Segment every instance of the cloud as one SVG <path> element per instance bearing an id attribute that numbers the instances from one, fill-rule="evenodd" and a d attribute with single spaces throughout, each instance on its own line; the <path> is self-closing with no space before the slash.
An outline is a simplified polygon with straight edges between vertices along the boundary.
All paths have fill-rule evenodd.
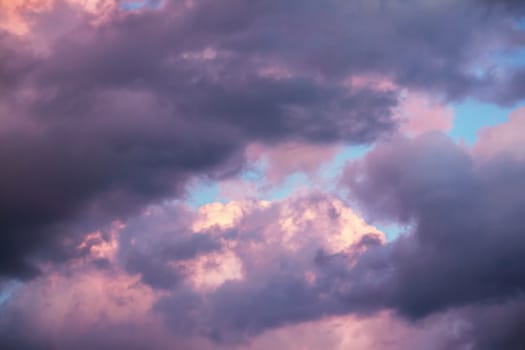
<path id="1" fill-rule="evenodd" d="M 185 347 L 184 336 L 207 347 L 234 347 L 272 331 L 334 317 L 372 318 L 390 311 L 417 324 L 450 312 L 471 326 L 446 341 L 480 349 L 520 343 L 512 327 L 520 321 L 524 270 L 521 263 L 525 168 L 518 153 L 520 118 L 514 115 L 508 125 L 484 131 L 474 151 L 463 149 L 439 133 L 421 134 L 426 130 L 448 128 L 447 108 L 403 105 L 403 90 L 442 102 L 474 98 L 510 105 L 522 99 L 521 67 L 494 67 L 493 54 L 522 48 L 525 33 L 517 26 L 516 2 L 497 2 L 506 6 L 487 6 L 487 1 L 297 1 L 170 1 L 135 10 L 119 8 L 116 2 L 66 1 L 24 2 L 22 7 L 0 2 L 9 17 L 0 35 L 0 276 L 27 280 L 1 312 L 6 315 L 0 336 L 15 347 L 40 348 L 160 348 L 168 344 L 163 328 Z M 272 160 L 268 178 L 277 182 L 291 172 L 314 170 L 340 144 L 368 144 L 379 141 L 377 147 L 363 160 L 348 166 L 342 185 L 372 218 L 408 224 L 411 231 L 391 242 L 339 200 L 319 193 L 272 203 L 250 200 L 208 205 L 195 212 L 171 201 L 185 197 L 187 182 L 196 179 L 230 179 L 247 167 L 250 145 L 261 145 Z M 402 108 L 426 114 L 424 122 L 415 115 L 410 128 L 417 136 L 411 140 L 395 134 Z M 291 145 L 300 145 L 300 155 L 271 153 Z M 490 318 L 498 316 L 509 327 L 493 327 Z"/>
<path id="2" fill-rule="evenodd" d="M 525 129 L 525 108 L 522 107 L 517 109 L 510 114 L 509 121 L 493 127 L 483 129 L 479 132 L 478 139 L 473 151 L 477 156 L 485 158 L 504 157 L 512 157 L 519 161 L 525 159 L 525 152 L 523 148 L 523 132 Z"/>
<path id="3" fill-rule="evenodd" d="M 78 247 L 89 252 L 61 266 L 52 266 L 42 275 L 21 286 L 0 312 L 6 323 L 0 326 L 2 343 L 38 349 L 37 344 L 55 344 L 59 349 L 74 346 L 87 349 L 132 344 L 136 349 L 148 348 L 147 342 L 157 339 L 149 348 L 164 349 L 185 339 L 195 348 L 202 348 L 192 342 L 207 342 L 210 348 L 235 347 L 266 331 L 285 325 L 317 320 L 327 314 L 340 314 L 345 311 L 336 307 L 341 304 L 332 296 L 334 286 L 323 270 L 323 264 L 332 259 L 344 261 L 346 252 L 365 249 L 370 244 L 376 244 L 384 240 L 382 233 L 362 220 L 338 199 L 320 194 L 311 195 L 272 203 L 251 201 L 235 202 L 222 206 L 205 206 L 194 212 L 177 204 L 153 207 L 142 215 L 124 223 L 115 223 L 110 231 L 92 233 Z M 232 207 L 240 207 L 241 213 L 231 225 L 225 225 L 219 212 L 230 213 Z M 108 260 L 106 265 L 97 264 L 101 258 Z M 138 255 L 141 261 L 135 264 Z"/>
<path id="4" fill-rule="evenodd" d="M 386 245 L 369 250 L 358 261 L 350 274 L 349 280 L 354 286 L 349 289 L 347 302 L 368 305 L 371 309 L 379 307 L 393 308 L 406 317 L 417 320 L 429 315 L 467 306 L 475 307 L 487 304 L 509 304 L 522 302 L 523 281 L 521 277 L 525 271 L 521 256 L 525 243 L 523 232 L 523 210 L 525 164 L 521 161 L 499 154 L 489 159 L 477 157 L 436 132 L 413 139 L 399 139 L 391 143 L 379 146 L 363 160 L 350 164 L 342 181 L 350 190 L 351 197 L 360 201 L 373 218 L 411 224 L 411 232 Z M 485 349 L 492 341 L 513 344 L 520 339 L 510 333 L 495 331 L 494 336 L 502 339 L 485 339 L 480 330 L 490 321 L 467 317 L 474 324 L 474 335 L 471 340 L 475 349 Z M 505 132 L 507 127 L 497 126 L 485 134 Z"/>
<path id="5" fill-rule="evenodd" d="M 519 252 L 525 243 L 521 235 L 523 195 L 520 190 L 523 186 L 524 164 L 503 158 L 480 163 L 445 137 L 438 134 L 430 134 L 415 140 L 400 140 L 395 144 L 374 151 L 361 163 L 355 164 L 348 169 L 346 180 L 355 198 L 363 201 L 365 206 L 374 213 L 381 213 L 396 221 L 413 224 L 414 232 L 378 252 L 376 256 L 370 255 L 371 261 L 383 261 L 391 271 L 379 270 L 380 275 L 388 272 L 385 298 L 402 312 L 412 317 L 421 317 L 433 312 L 468 303 L 474 303 L 517 296 L 523 287 L 519 276 L 523 271 Z"/>
<path id="6" fill-rule="evenodd" d="M 210 231 L 221 239 L 223 252 L 216 256 L 216 264 L 220 264 L 227 252 L 233 253 L 237 258 L 229 268 L 239 269 L 241 274 L 225 279 L 205 294 L 195 294 L 190 298 L 186 295 L 183 310 L 180 292 L 175 292 L 158 301 L 157 310 L 164 316 L 174 332 L 182 334 L 192 333 L 203 335 L 220 343 L 235 343 L 247 340 L 265 331 L 286 325 L 318 319 L 326 314 L 344 314 L 345 307 L 334 296 L 334 281 L 328 281 L 319 259 L 345 259 L 344 252 L 354 249 L 366 249 L 369 238 L 373 244 L 385 239 L 377 229 L 366 224 L 339 201 L 322 195 L 314 195 L 280 203 L 242 206 L 253 210 L 245 211 L 237 225 L 217 231 L 220 225 Z M 216 265 L 210 265 L 211 273 Z"/>
<path id="7" fill-rule="evenodd" d="M 135 296 L 146 304 L 129 324 L 124 300 L 109 298 L 118 304 L 103 307 L 83 305 L 76 314 L 78 324 L 91 324 L 107 310 L 118 310 L 104 318 L 103 329 L 91 326 L 67 339 L 53 338 L 57 344 L 84 344 L 85 348 L 120 346 L 130 339 L 137 348 L 147 348 L 148 341 L 158 339 L 151 347 L 162 349 L 185 339 L 187 349 L 258 348 L 276 341 L 283 347 L 301 344 L 296 334 L 311 328 L 332 330 L 337 322 L 350 322 L 346 330 L 362 326 L 364 333 L 349 340 L 344 335 L 320 333 L 314 336 L 317 346 L 328 344 L 335 349 L 357 344 L 371 348 L 418 348 L 430 343 L 437 350 L 469 347 L 480 350 L 503 346 L 519 349 L 521 310 L 522 273 L 521 254 L 524 242 L 521 238 L 523 194 L 519 192 L 525 169 L 521 160 L 505 157 L 482 158 L 437 132 L 413 138 L 400 138 L 379 145 L 362 160 L 350 165 L 345 174 L 344 184 L 372 217 L 410 223 L 411 231 L 388 243 L 382 233 L 359 217 L 339 199 L 317 193 L 276 202 L 246 201 L 206 205 L 195 211 L 177 204 L 152 207 L 141 215 L 113 227 L 116 233 L 91 234 L 80 247 L 90 247 L 88 255 L 75 258 L 86 262 L 51 271 L 29 283 L 22 293 L 17 293 L 3 312 L 11 327 L 3 326 L 12 334 L 25 334 L 16 319 L 35 329 L 24 341 L 42 345 L 47 341 L 38 320 L 58 320 L 46 326 L 54 327 L 71 315 L 67 314 L 32 316 L 40 308 L 29 308 L 22 296 L 38 292 L 43 303 L 53 299 L 36 285 L 53 282 L 55 297 L 65 301 L 47 311 L 71 310 L 64 292 L 76 294 L 72 280 L 90 296 L 98 295 L 83 285 L 92 277 L 98 282 L 89 285 L 105 286 L 104 293 L 112 292 L 105 278 L 112 278 L 117 296 L 140 291 L 149 297 Z M 93 263 L 102 256 L 110 261 L 109 267 Z M 387 336 L 383 330 L 390 321 L 395 330 Z M 132 331 L 138 338 L 125 338 Z M 98 334 L 96 344 L 88 339 Z M 71 328 L 76 322 L 61 323 Z M 132 288 L 125 293 L 118 288 Z M 402 339 L 413 339 L 410 345 Z M 92 299 L 103 302 L 106 297 Z M 14 337 L 13 343 L 23 341 Z M 133 263 L 138 255 L 140 263 Z"/>
<path id="8" fill-rule="evenodd" d="M 1 46 L 6 48 L 0 60 L 3 95 L 0 104 L 2 115 L 0 164 L 9 164 L 9 172 L 0 174 L 1 192 L 0 215 L 8 219 L 0 225 L 2 232 L 0 273 L 15 276 L 32 276 L 38 271 L 39 262 L 52 255 L 59 261 L 68 255 L 61 244 L 65 237 L 76 240 L 74 233 L 94 230 L 86 222 L 102 224 L 137 213 L 144 205 L 183 195 L 186 180 L 197 176 L 225 178 L 240 171 L 244 163 L 244 151 L 247 144 L 297 144 L 370 143 L 394 129 L 397 122 L 393 115 L 400 91 L 367 85 L 346 83 L 356 77 L 375 76 L 399 86 L 456 99 L 467 96 L 498 95 L 499 84 L 488 73 L 484 79 L 471 72 L 478 57 L 485 57 L 495 50 L 519 47 L 523 34 L 504 11 L 486 11 L 476 2 L 395 1 L 391 4 L 329 1 L 321 4 L 311 1 L 253 3 L 246 1 L 215 2 L 203 0 L 190 2 L 176 1 L 130 11 L 102 2 L 31 2 L 29 7 L 11 7 L 24 18 L 31 14 L 26 34 L 15 36 L 5 31 L 0 38 Z M 71 22 L 57 29 L 57 17 L 71 18 Z M 93 21 L 102 8 L 105 20 Z"/>
<path id="9" fill-rule="evenodd" d="M 418 135 L 430 131 L 439 131 L 446 132 L 452 129 L 454 117 L 452 108 L 424 96 L 407 92 L 400 102 L 397 113 L 401 123 L 401 131 L 409 135 Z"/>
<path id="10" fill-rule="evenodd" d="M 330 162 L 334 158 L 341 147 L 337 145 L 316 145 L 308 143 L 292 143 L 285 143 L 272 147 L 256 144 L 250 145 L 247 150 L 247 157 L 253 163 L 262 162 L 264 165 L 264 179 L 268 180 L 271 184 L 280 184 L 289 176 L 296 173 L 303 173 L 313 177 L 322 165 Z"/>
<path id="11" fill-rule="evenodd" d="M 132 215 L 151 202 L 182 195 L 188 179 L 195 176 L 226 177 L 239 171 L 244 163 L 243 150 L 246 144 L 256 141 L 273 142 L 295 139 L 318 143 L 342 141 L 354 143 L 369 142 L 394 126 L 388 112 L 397 99 L 394 94 L 362 89 L 350 91 L 334 83 L 317 81 L 310 76 L 296 76 L 279 80 L 254 74 L 250 60 L 234 69 L 228 68 L 244 60 L 244 55 L 220 51 L 215 58 L 205 61 L 194 55 L 222 39 L 192 23 L 194 10 L 186 9 L 188 19 L 183 22 L 169 15 L 171 9 L 117 15 L 113 20 L 94 26 L 83 22 L 51 44 L 47 53 L 37 54 L 25 49 L 23 39 L 16 40 L 8 34 L 2 35 L 2 45 L 10 48 L 1 62 L 6 74 L 2 78 L 7 93 L 2 99 L 2 134 L 0 162 L 10 166 L 0 177 L 2 200 L 0 204 L 2 238 L 0 272 L 12 276 L 33 276 L 41 259 L 63 260 L 70 253 L 63 249 L 63 236 L 76 240 L 75 232 L 90 231 L 107 222 Z"/>

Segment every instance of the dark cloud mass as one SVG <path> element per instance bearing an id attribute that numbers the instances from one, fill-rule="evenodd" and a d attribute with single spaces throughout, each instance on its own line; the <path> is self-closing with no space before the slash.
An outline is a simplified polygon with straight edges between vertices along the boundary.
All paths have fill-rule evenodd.
<path id="1" fill-rule="evenodd" d="M 372 215 L 378 215 L 413 226 L 412 232 L 385 246 L 369 250 L 352 271 L 351 278 L 358 287 L 347 295 L 349 302 L 377 307 L 379 302 L 412 319 L 422 318 L 430 314 L 468 305 L 501 304 L 510 306 L 494 307 L 494 311 L 505 325 L 498 328 L 491 315 L 492 311 L 467 313 L 474 321 L 474 332 L 480 332 L 474 339 L 475 349 L 504 348 L 517 349 L 523 347 L 523 340 L 516 330 L 522 327 L 523 313 L 520 306 L 508 314 L 498 309 L 512 310 L 511 305 L 523 303 L 525 265 L 522 260 L 522 254 L 525 249 L 525 192 L 525 164 L 505 154 L 481 161 L 471 156 L 444 136 L 439 134 L 430 134 L 416 140 L 401 139 L 387 146 L 379 147 L 363 160 L 348 167 L 344 182 L 348 185 L 354 198 L 359 199 Z M 482 331 L 492 325 L 494 329 L 490 332 Z"/>
<path id="2" fill-rule="evenodd" d="M 177 5 L 167 5 L 165 9 L 141 14 L 123 15 L 97 29 L 84 24 L 56 40 L 46 56 L 29 56 L 24 47 L 6 34 L 2 36 L 2 42 L 10 48 L 2 56 L 2 83 L 10 91 L 1 99 L 4 109 L 1 133 L 0 162 L 6 166 L 0 178 L 2 198 L 0 205 L 2 241 L 0 270 L 7 275 L 30 275 L 35 273 L 33 254 L 48 245 L 55 246 L 62 232 L 88 229 L 69 226 L 80 220 L 101 222 L 128 215 L 153 200 L 179 195 L 186 180 L 193 175 L 226 176 L 239 170 L 242 164 L 242 147 L 250 142 L 303 139 L 319 142 L 343 141 L 353 143 L 369 142 L 393 126 L 390 110 L 397 100 L 393 92 L 377 92 L 369 89 L 349 90 L 334 82 L 318 82 L 310 75 L 278 79 L 257 75 L 258 63 L 252 61 L 255 55 L 218 51 L 216 60 L 202 58 L 202 50 L 219 45 L 231 35 L 199 26 L 197 13 L 173 18 Z M 234 28 L 242 34 L 247 28 Z"/>
<path id="3" fill-rule="evenodd" d="M 148 10 L 127 13 L 118 11 L 96 28 L 88 22 L 89 16 L 60 36 L 40 37 L 48 49 L 33 54 L 29 45 L 5 33 L 1 37 L 1 82 L 3 89 L 0 163 L 5 165 L 0 181 L 2 200 L 0 204 L 2 240 L 0 271 L 10 275 L 30 275 L 35 272 L 34 253 L 47 244 L 55 247 L 60 232 L 75 231 L 78 218 L 100 221 L 128 215 L 154 200 L 179 195 L 188 177 L 197 174 L 225 175 L 235 173 L 242 165 L 242 148 L 251 141 L 306 140 L 312 142 L 334 142 L 367 143 L 394 127 L 391 112 L 397 101 L 397 92 L 347 85 L 351 77 L 382 75 L 405 87 L 428 90 L 454 98 L 483 93 L 495 82 L 488 76 L 481 78 L 471 73 L 472 55 L 489 54 L 490 45 L 516 47 L 523 36 L 501 11 L 483 11 L 481 6 L 469 1 L 459 3 L 452 1 L 338 2 L 225 1 L 220 3 L 205 0 L 188 3 L 176 1 Z M 36 23 L 35 31 L 45 33 L 53 16 L 48 14 Z M 518 97 L 507 93 L 503 98 L 507 103 Z M 491 40 L 487 48 L 482 45 L 488 36 Z M 63 4 L 56 9 L 62 11 L 69 5 Z"/>

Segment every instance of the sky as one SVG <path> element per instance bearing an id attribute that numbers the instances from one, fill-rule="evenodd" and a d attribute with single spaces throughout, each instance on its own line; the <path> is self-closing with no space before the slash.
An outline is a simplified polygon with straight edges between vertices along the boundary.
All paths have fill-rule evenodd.
<path id="1" fill-rule="evenodd" d="M 134 0 L 0 0 L 0 348 L 10 350 L 325 350 L 495 350 L 525 349 L 525 6 L 521 0 Z"/>

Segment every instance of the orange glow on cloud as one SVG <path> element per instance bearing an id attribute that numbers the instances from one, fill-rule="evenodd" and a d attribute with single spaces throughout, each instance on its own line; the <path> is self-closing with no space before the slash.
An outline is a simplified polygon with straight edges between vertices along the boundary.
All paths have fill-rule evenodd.
<path id="1" fill-rule="evenodd" d="M 48 13 L 56 9 L 60 1 L 56 0 L 0 0 L 0 29 L 19 35 L 25 35 L 32 34 L 33 16 L 35 15 Z M 63 2 L 79 10 L 101 18 L 110 11 L 116 9 L 116 2 L 113 0 L 63 0 Z"/>
<path id="2" fill-rule="evenodd" d="M 33 13 L 39 13 L 51 10 L 55 1 L 51 0 L 0 0 L 0 29 L 6 30 L 13 33 L 21 35 L 22 34 L 26 34 L 30 28 L 30 24 L 25 15 Z"/>
<path id="3" fill-rule="evenodd" d="M 385 241 L 385 235 L 375 227 L 367 224 L 362 218 L 357 215 L 340 200 L 334 199 L 330 201 L 322 201 L 309 207 L 302 207 L 299 209 L 289 204 L 285 205 L 280 217 L 279 224 L 281 229 L 284 234 L 274 238 L 282 241 L 285 246 L 292 250 L 296 250 L 301 245 L 306 244 L 304 232 L 307 231 L 312 237 L 306 237 L 307 240 L 314 239 L 322 243 L 323 247 L 327 253 L 337 253 L 344 250 L 353 244 L 357 243 L 364 235 L 373 234 Z M 337 216 L 336 220 L 332 219 Z"/>
<path id="4" fill-rule="evenodd" d="M 89 249 L 89 259 L 107 259 L 113 262 L 118 252 L 118 237 L 119 231 L 123 229 L 126 226 L 120 222 L 114 222 L 110 231 L 109 232 L 109 238 L 104 238 L 102 232 L 97 231 L 87 234 L 77 248 L 78 250 Z"/>
<path id="5" fill-rule="evenodd" d="M 197 232 L 216 227 L 223 229 L 231 228 L 240 220 L 243 214 L 257 208 L 262 208 L 266 207 L 270 204 L 265 201 L 257 201 L 259 202 L 251 201 L 233 201 L 226 204 L 218 202 L 207 204 L 199 208 L 197 218 L 193 224 L 192 229 L 193 231 Z"/>
<path id="6" fill-rule="evenodd" d="M 175 263 L 176 267 L 188 271 L 188 279 L 196 290 L 205 291 L 213 290 L 228 280 L 244 279 L 243 261 L 249 256 L 251 266 L 259 271 L 271 270 L 273 254 L 301 254 L 312 247 L 316 249 L 321 248 L 329 254 L 336 254 L 349 249 L 366 235 L 372 234 L 381 240 L 386 241 L 385 235 L 375 227 L 368 224 L 341 201 L 334 198 L 323 198 L 311 201 L 304 201 L 299 198 L 297 200 L 277 202 L 255 201 L 233 201 L 226 204 L 220 203 L 213 203 L 202 206 L 192 226 L 193 232 L 200 232 L 216 228 L 222 231 L 236 227 L 240 234 L 257 230 L 260 225 L 258 215 L 253 215 L 259 210 L 264 217 L 265 210 L 271 210 L 274 205 L 278 210 L 272 216 L 271 222 L 264 222 L 264 229 L 258 233 L 262 242 L 229 241 L 223 241 L 225 247 L 219 252 L 211 252 L 192 260 Z M 315 283 L 316 276 L 314 271 L 304 271 L 304 278 L 310 284 Z M 273 250 L 274 245 L 279 250 Z"/>

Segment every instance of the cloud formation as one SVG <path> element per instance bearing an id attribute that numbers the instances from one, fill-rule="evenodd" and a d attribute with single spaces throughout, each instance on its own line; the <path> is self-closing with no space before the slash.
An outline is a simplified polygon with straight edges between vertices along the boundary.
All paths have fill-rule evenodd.
<path id="1" fill-rule="evenodd" d="M 42 248 L 58 250 L 65 232 L 73 232 L 81 220 L 83 232 L 86 220 L 101 223 L 127 216 L 153 201 L 181 195 L 185 183 L 190 176 L 226 177 L 242 168 L 244 147 L 251 142 L 278 142 L 294 139 L 317 143 L 344 141 L 354 143 L 369 142 L 393 127 L 389 111 L 396 101 L 395 93 L 360 89 L 349 90 L 334 82 L 316 80 L 311 74 L 299 74 L 283 79 L 258 74 L 261 63 L 253 62 L 253 54 L 221 48 L 232 34 L 201 26 L 198 13 L 209 7 L 201 4 L 195 8 L 173 3 L 160 10 L 140 11 L 136 13 L 115 12 L 113 20 L 94 25 L 85 20 L 49 44 L 46 53 L 33 53 L 27 41 L 4 32 L 0 40 L 7 50 L 1 62 L 3 74 L 1 83 L 6 93 L 2 98 L 1 164 L 9 164 L 9 170 L 1 175 L 2 196 L 1 211 L 3 217 L 0 272 L 13 276 L 30 276 L 36 272 L 35 261 L 43 259 Z"/>
<path id="2" fill-rule="evenodd" d="M 349 166 L 343 181 L 354 198 L 359 200 L 371 215 L 379 219 L 390 219 L 412 226 L 411 232 L 386 245 L 366 253 L 353 270 L 352 274 L 359 288 L 348 295 L 348 301 L 376 307 L 379 299 L 384 307 L 393 308 L 406 317 L 417 320 L 434 313 L 486 304 L 521 305 L 524 286 L 522 276 L 525 271 L 521 256 L 525 246 L 523 232 L 525 163 L 501 153 L 489 158 L 476 157 L 441 134 L 428 134 L 416 139 L 401 139 L 383 146 L 379 146 L 364 159 Z M 477 327 L 484 328 L 493 321 L 472 317 L 479 340 L 474 336 L 475 349 L 498 348 L 508 344 L 509 348 L 519 348 L 518 344 L 522 344 L 518 334 L 505 333 L 517 327 L 522 316 L 520 312 L 500 312 L 500 316 L 506 321 L 505 330 L 494 330 L 494 339 L 484 339 L 493 333 L 483 334 Z M 504 140 L 505 127 L 498 126 L 484 134 L 493 136 L 500 132 L 500 140 Z M 490 316 L 491 311 L 481 312 L 475 310 L 472 314 Z M 511 143 L 508 152 L 514 151 Z"/>
<path id="3" fill-rule="evenodd" d="M 346 253 L 357 254 L 369 245 L 384 241 L 383 233 L 368 225 L 339 200 L 318 193 L 307 196 L 274 203 L 250 201 L 208 205 L 196 212 L 177 205 L 150 208 L 148 212 L 124 224 L 115 223 L 109 231 L 90 234 L 79 248 L 88 250 L 88 254 L 77 258 L 64 267 L 51 269 L 22 288 L 1 311 L 6 321 L 2 326 L 2 343 L 33 348 L 33 344 L 56 344 L 59 349 L 75 345 L 89 349 L 96 347 L 88 338 L 96 334 L 100 346 L 109 348 L 115 344 L 133 343 L 140 349 L 148 347 L 135 337 L 154 337 L 155 332 L 167 332 L 180 341 L 200 339 L 216 347 L 242 344 L 252 337 L 285 325 L 316 320 L 326 313 L 341 314 L 345 309 L 334 296 L 336 287 L 325 273 L 323 266 L 333 259 L 347 261 Z M 138 329 L 132 338 L 127 339 L 126 333 Z M 33 329 L 34 336 L 26 336 L 27 329 Z M 169 347 L 164 343 L 159 343 L 158 348 Z M 72 336 L 63 338 L 64 333 Z"/>
<path id="4" fill-rule="evenodd" d="M 457 144 L 444 134 L 453 127 L 456 103 L 469 100 L 511 108 L 523 100 L 524 65 L 519 60 L 525 41 L 523 4 L 519 1 L 455 0 L 348 0 L 264 0 L 121 1 L 107 0 L 0 0 L 0 291 L 0 343 L 14 349 L 185 349 L 214 350 L 279 348 L 454 349 L 522 349 L 524 340 L 520 332 L 524 317 L 524 281 L 525 173 L 523 108 L 514 110 L 506 123 L 485 128 L 472 148 Z M 184 203 L 191 190 L 188 185 L 200 181 L 234 193 L 235 201 L 209 201 L 195 209 Z M 299 172 L 308 174 L 304 192 L 272 202 L 259 193 Z M 349 145 L 367 146 L 371 151 L 346 166 L 335 195 L 332 184 L 313 183 L 323 170 L 341 167 Z M 401 235 L 384 235 L 373 223 L 405 227 Z M 246 180 L 248 170 L 260 169 L 261 180 Z M 339 324 L 360 334 L 351 337 L 337 330 Z M 258 192 L 255 200 L 246 189 L 252 185 Z"/>
<path id="5" fill-rule="evenodd" d="M 389 242 L 379 230 L 367 224 L 340 200 L 320 193 L 274 202 L 252 200 L 205 205 L 196 211 L 177 204 L 152 207 L 141 215 L 125 223 L 116 223 L 106 232 L 90 234 L 78 248 L 88 251 L 66 266 L 52 269 L 22 288 L 2 310 L 6 323 L 2 326 L 4 342 L 32 349 L 52 341 L 60 349 L 75 345 L 86 349 L 133 345 L 137 348 L 169 349 L 169 344 L 183 344 L 190 349 L 255 348 L 281 337 L 280 346 L 284 346 L 291 335 L 312 324 L 333 326 L 332 322 L 350 322 L 349 327 L 364 327 L 375 342 L 360 337 L 346 343 L 343 335 L 316 334 L 318 344 L 363 344 L 369 349 L 384 348 L 382 332 L 385 322 L 391 322 L 397 331 L 388 342 L 390 349 L 413 349 L 432 343 L 436 350 L 469 348 L 479 350 L 498 348 L 520 349 L 522 342 L 520 327 L 523 316 L 521 253 L 525 247 L 522 239 L 523 195 L 520 191 L 525 166 L 521 160 L 499 154 L 489 158 L 477 156 L 437 132 L 413 138 L 401 138 L 378 146 L 363 159 L 349 165 L 342 181 L 351 194 L 374 219 L 389 219 L 410 224 L 408 232 Z M 402 342 L 407 336 L 418 340 L 409 344 Z M 34 336 L 27 337 L 26 330 L 32 327 Z M 64 333 L 71 334 L 71 339 L 55 335 Z M 45 310 L 38 303 L 52 305 Z M 76 313 L 69 314 L 75 303 Z M 506 129 L 497 127 L 492 132 Z"/>
<path id="6" fill-rule="evenodd" d="M 329 1 L 319 5 L 316 1 L 255 3 L 242 1 L 211 2 L 206 0 L 190 2 L 175 1 L 130 11 L 115 5 L 73 1 L 33 2 L 18 6 L 2 4 L 23 20 L 28 30 L 20 36 L 4 31 L 0 37 L 0 47 L 5 47 L 0 63 L 2 94 L 1 164 L 9 164 L 9 171 L 2 174 L 2 249 L 0 271 L 11 276 L 30 276 L 37 272 L 43 248 L 58 250 L 65 232 L 76 232 L 79 221 L 102 222 L 129 215 L 151 202 L 180 195 L 189 176 L 224 177 L 241 170 L 245 145 L 256 142 L 368 143 L 394 129 L 393 109 L 397 103 L 399 90 L 347 84 L 349 78 L 381 74 L 401 88 L 417 89 L 454 99 L 489 93 L 499 99 L 497 76 L 475 74 L 476 57 L 487 58 L 495 50 L 519 47 L 524 35 L 509 19 L 513 16 L 499 8 L 486 12 L 479 2 L 396 1 L 391 4 Z M 68 14 L 71 22 L 58 29 L 54 18 Z M 504 102 L 516 100 L 506 95 Z"/>

